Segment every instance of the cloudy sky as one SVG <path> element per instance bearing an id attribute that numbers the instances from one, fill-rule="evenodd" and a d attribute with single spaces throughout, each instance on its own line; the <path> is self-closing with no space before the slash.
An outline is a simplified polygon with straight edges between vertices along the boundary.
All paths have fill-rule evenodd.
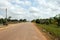
<path id="1" fill-rule="evenodd" d="M 55 16 L 56 14 L 60 14 L 60 0 L 0 0 L 0 18 L 5 18 L 5 14 L 6 10 L 5 10 L 7 7 L 8 11 L 8 16 L 11 16 L 13 20 L 14 19 L 23 19 L 21 18 L 30 20 L 34 19 L 41 18 L 47 18 Z"/>

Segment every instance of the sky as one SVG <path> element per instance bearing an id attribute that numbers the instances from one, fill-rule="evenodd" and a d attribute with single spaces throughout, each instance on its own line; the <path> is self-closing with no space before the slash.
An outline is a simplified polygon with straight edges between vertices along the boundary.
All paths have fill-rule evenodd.
<path id="1" fill-rule="evenodd" d="M 40 18 L 47 18 L 52 17 L 58 14 L 60 14 L 60 0 L 0 0 L 0 18 L 5 18 L 6 10 L 5 11 L 6 7 L 8 11 L 7 10 L 8 15 L 7 13 L 8 17 L 11 16 L 13 20 L 14 19 L 25 19 L 30 20 Z"/>

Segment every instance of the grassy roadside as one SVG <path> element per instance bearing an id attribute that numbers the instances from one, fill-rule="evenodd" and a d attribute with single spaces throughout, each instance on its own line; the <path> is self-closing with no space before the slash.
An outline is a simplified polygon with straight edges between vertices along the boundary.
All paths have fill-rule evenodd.
<path id="1" fill-rule="evenodd" d="M 39 29 L 42 29 L 44 32 L 48 33 L 49 36 L 54 40 L 55 37 L 55 40 L 58 40 L 58 38 L 60 38 L 60 28 L 57 28 L 57 26 L 56 25 L 53 25 L 54 24 L 46 25 L 46 24 L 36 24 L 36 25 Z M 50 36 L 51 34 L 52 36 Z M 50 35 L 49 34 L 50 34 Z M 60 40 L 60 39 L 59 40 Z"/>

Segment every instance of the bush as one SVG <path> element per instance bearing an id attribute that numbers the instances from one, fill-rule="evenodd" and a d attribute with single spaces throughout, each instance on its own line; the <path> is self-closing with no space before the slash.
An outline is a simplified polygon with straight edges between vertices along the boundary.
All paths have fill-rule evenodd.
<path id="1" fill-rule="evenodd" d="M 46 25 L 49 25 L 49 22 L 46 22 Z"/>
<path id="2" fill-rule="evenodd" d="M 39 19 L 38 19 L 36 19 L 36 23 L 38 23 L 39 25 L 40 21 Z"/>

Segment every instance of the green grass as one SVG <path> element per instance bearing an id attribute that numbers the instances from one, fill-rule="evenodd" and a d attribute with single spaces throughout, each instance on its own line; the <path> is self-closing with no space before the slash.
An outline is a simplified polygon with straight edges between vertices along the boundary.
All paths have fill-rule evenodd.
<path id="1" fill-rule="evenodd" d="M 41 27 L 46 30 L 46 31 L 51 33 L 51 35 L 55 35 L 53 36 L 60 38 L 60 27 L 57 27 L 57 25 L 49 24 L 51 25 L 41 24 L 37 24 L 38 27 Z"/>

